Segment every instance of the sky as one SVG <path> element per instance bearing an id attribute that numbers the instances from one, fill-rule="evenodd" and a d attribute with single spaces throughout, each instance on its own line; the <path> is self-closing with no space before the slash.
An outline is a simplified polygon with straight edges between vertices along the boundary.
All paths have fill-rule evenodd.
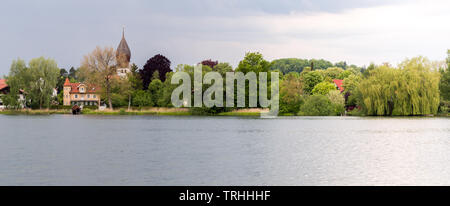
<path id="1" fill-rule="evenodd" d="M 142 67 L 148 59 L 157 54 L 162 54 L 171 60 L 173 69 L 177 64 L 195 64 L 205 59 L 211 59 L 230 63 L 235 67 L 247 52 L 261 52 L 267 60 L 282 58 L 305 58 L 326 59 L 334 62 L 343 61 L 361 66 L 368 65 L 372 62 L 377 64 L 388 62 L 395 65 L 405 59 L 420 55 L 425 56 L 432 60 L 444 60 L 450 45 L 450 1 L 446 0 L 377 0 L 232 0 L 129 0 L 125 1 L 121 0 L 2 0 L 0 11 L 0 76 L 7 75 L 12 61 L 18 58 L 28 61 L 33 58 L 42 56 L 56 60 L 60 68 L 78 67 L 84 55 L 88 54 L 97 46 L 117 48 L 122 35 L 122 28 L 125 27 L 125 36 L 132 53 L 131 61 Z"/>

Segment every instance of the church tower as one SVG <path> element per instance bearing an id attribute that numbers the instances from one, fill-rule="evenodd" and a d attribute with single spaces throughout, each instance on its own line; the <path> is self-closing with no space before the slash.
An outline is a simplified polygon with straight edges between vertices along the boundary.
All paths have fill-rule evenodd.
<path id="1" fill-rule="evenodd" d="M 130 67 L 131 52 L 130 50 L 124 35 L 124 30 L 123 28 L 122 38 L 118 47 L 116 51 L 117 69 L 117 74 L 122 77 L 125 77 L 127 73 L 131 72 Z"/>

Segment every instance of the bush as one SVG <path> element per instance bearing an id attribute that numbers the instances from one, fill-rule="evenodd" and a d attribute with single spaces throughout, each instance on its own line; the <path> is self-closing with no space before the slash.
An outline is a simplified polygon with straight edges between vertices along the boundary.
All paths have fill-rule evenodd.
<path id="1" fill-rule="evenodd" d="M 191 114 L 196 115 L 215 115 L 224 112 L 228 112 L 232 110 L 232 108 L 224 107 L 216 107 L 214 106 L 210 108 L 204 107 L 191 107 L 190 110 Z"/>
<path id="2" fill-rule="evenodd" d="M 134 92 L 132 101 L 132 105 L 137 107 L 141 107 L 152 106 L 154 105 L 152 100 L 152 96 L 150 92 L 149 91 L 139 90 L 135 92 Z"/>
<path id="3" fill-rule="evenodd" d="M 112 93 L 111 96 L 112 106 L 115 107 L 127 106 L 128 104 L 128 96 L 120 95 L 121 94 Z M 104 101 L 107 102 L 107 101 L 108 100 Z"/>
<path id="4" fill-rule="evenodd" d="M 309 96 L 306 100 L 306 102 L 302 105 L 300 110 L 299 115 L 310 116 L 328 116 L 333 115 L 335 114 L 334 109 L 335 109 L 332 104 L 330 100 L 325 96 L 323 95 L 317 94 L 315 95 Z"/>
<path id="5" fill-rule="evenodd" d="M 84 109 L 97 110 L 99 107 L 96 105 L 86 105 L 84 106 L 83 107 L 83 111 Z"/>

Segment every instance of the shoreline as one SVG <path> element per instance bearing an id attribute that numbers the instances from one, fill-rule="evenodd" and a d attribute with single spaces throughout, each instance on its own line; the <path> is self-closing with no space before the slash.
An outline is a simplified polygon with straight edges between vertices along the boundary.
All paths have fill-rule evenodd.
<path id="1" fill-rule="evenodd" d="M 130 110 L 124 109 L 125 108 L 110 110 L 96 110 L 84 109 L 80 115 L 104 115 L 106 116 L 115 115 L 140 116 L 138 115 L 161 116 L 254 116 L 260 116 L 262 111 L 263 112 L 267 110 L 254 108 L 248 109 L 239 109 L 228 112 L 224 112 L 216 114 L 192 114 L 188 108 L 154 108 L 139 110 L 134 109 Z M 63 114 L 72 115 L 72 111 L 67 109 L 54 109 L 56 110 L 49 109 L 37 110 L 26 109 L 22 110 L 0 110 L 0 115 L 54 115 Z M 355 115 L 350 114 L 345 116 L 362 117 L 429 117 L 450 117 L 450 114 L 425 115 L 409 116 L 377 116 Z M 282 117 L 301 117 L 304 115 L 296 115 L 289 113 L 281 113 L 277 116 Z"/>

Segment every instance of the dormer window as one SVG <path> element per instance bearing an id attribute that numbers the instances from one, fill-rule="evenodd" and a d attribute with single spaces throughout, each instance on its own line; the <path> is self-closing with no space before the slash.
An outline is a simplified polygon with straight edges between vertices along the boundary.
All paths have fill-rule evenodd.
<path id="1" fill-rule="evenodd" d="M 84 92 L 84 87 L 81 87 L 80 90 L 80 92 Z"/>

